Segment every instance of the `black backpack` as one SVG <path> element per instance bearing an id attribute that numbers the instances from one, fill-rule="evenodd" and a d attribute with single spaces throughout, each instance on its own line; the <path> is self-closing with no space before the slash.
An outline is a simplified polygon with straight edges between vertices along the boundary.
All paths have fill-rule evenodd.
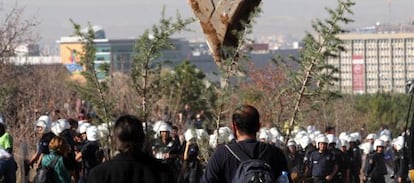
<path id="1" fill-rule="evenodd" d="M 54 176 L 55 172 L 54 169 L 57 162 L 59 158 L 59 156 L 55 156 L 53 160 L 46 166 L 42 166 L 39 168 L 38 168 L 33 182 L 36 183 L 55 183 L 55 178 L 54 180 L 55 174 Z"/>
<path id="2" fill-rule="evenodd" d="M 268 146 L 261 152 L 257 159 L 252 159 L 245 153 L 242 150 L 237 144 L 233 144 L 229 145 L 224 145 L 230 152 L 234 157 L 240 161 L 240 163 L 232 180 L 232 183 L 272 183 L 276 182 L 276 179 L 269 164 L 259 159 L 265 152 L 267 150 Z"/>

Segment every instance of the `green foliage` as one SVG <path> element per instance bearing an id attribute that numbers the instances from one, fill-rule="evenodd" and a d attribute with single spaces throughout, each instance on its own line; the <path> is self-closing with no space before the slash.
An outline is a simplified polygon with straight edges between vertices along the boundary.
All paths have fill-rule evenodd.
<path id="1" fill-rule="evenodd" d="M 135 47 L 135 55 L 133 59 L 131 71 L 131 76 L 133 83 L 133 87 L 142 99 L 140 103 L 138 112 L 144 121 L 148 121 L 149 114 L 153 104 L 155 104 L 161 97 L 161 91 L 162 89 L 160 84 L 161 78 L 161 70 L 163 61 L 157 62 L 157 59 L 161 56 L 162 50 L 169 49 L 173 49 L 174 45 L 170 41 L 170 36 L 178 32 L 187 30 L 189 29 L 184 28 L 195 20 L 191 18 L 187 19 L 182 19 L 178 13 L 177 14 L 175 19 L 171 18 L 165 18 L 163 8 L 162 17 L 158 25 L 152 26 L 151 35 L 148 29 L 143 34 L 137 41 Z"/>
<path id="2" fill-rule="evenodd" d="M 163 91 L 164 96 L 168 98 L 168 103 L 177 106 L 183 106 L 188 103 L 194 111 L 205 110 L 207 103 L 205 94 L 207 93 L 207 88 L 205 84 L 205 74 L 194 65 L 187 61 L 185 61 L 180 64 L 176 66 L 172 71 L 163 76 Z"/>
<path id="3" fill-rule="evenodd" d="M 393 130 L 394 134 L 402 132 L 400 131 L 405 125 L 409 103 L 409 96 L 405 94 L 378 93 L 370 95 L 371 94 L 357 96 L 356 102 L 354 106 L 355 110 L 366 116 L 365 124 L 367 125 L 368 131 L 372 131 L 374 132 L 379 129 L 380 125 L 386 125 Z"/>
<path id="4" fill-rule="evenodd" d="M 297 60 L 301 66 L 299 71 L 294 75 L 294 79 L 292 80 L 296 86 L 296 97 L 294 110 L 290 122 L 290 128 L 292 128 L 296 120 L 299 111 L 303 111 L 302 104 L 304 100 L 308 100 L 311 104 L 311 108 L 318 109 L 322 109 L 325 104 L 333 97 L 339 96 L 337 94 L 328 90 L 328 86 L 332 85 L 338 78 L 335 77 L 335 73 L 339 71 L 331 65 L 327 64 L 326 62 L 329 57 L 337 57 L 339 52 L 344 51 L 343 42 L 336 36 L 344 31 L 341 27 L 342 24 L 346 24 L 353 21 L 345 17 L 346 14 L 352 14 L 351 7 L 355 4 L 349 0 L 338 0 L 338 5 L 336 9 L 326 9 L 330 16 L 329 18 L 323 21 L 318 19 L 312 23 L 313 30 L 316 32 L 314 36 L 308 31 L 303 41 L 304 45 L 304 49 L 301 51 L 299 60 Z"/>
<path id="5" fill-rule="evenodd" d="M 95 62 L 96 50 L 96 46 L 94 42 L 95 37 L 94 32 L 90 24 L 88 27 L 88 31 L 86 33 L 81 31 L 81 26 L 72 21 L 75 31 L 75 35 L 80 37 L 80 41 L 82 41 L 83 45 L 83 52 L 81 55 L 80 63 L 84 69 L 81 74 L 85 79 L 86 81 L 85 85 L 74 85 L 75 88 L 84 100 L 91 102 L 94 108 L 94 112 L 104 120 L 100 122 L 109 122 L 111 117 L 110 116 L 113 105 L 111 101 L 110 103 L 110 98 L 105 95 L 109 90 L 107 80 L 99 80 L 97 68 L 104 73 L 109 73 L 109 64 L 100 64 L 98 67 Z"/>

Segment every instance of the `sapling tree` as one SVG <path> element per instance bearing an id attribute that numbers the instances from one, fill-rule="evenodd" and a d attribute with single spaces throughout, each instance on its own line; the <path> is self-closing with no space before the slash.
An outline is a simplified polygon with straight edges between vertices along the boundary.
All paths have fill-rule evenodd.
<path id="1" fill-rule="evenodd" d="M 294 90 L 296 91 L 292 115 L 289 121 L 289 129 L 287 133 L 288 138 L 295 124 L 299 114 L 303 108 L 304 100 L 309 99 L 312 103 L 311 107 L 318 107 L 322 106 L 332 98 L 338 96 L 335 91 L 328 90 L 329 86 L 333 85 L 337 78 L 335 74 L 338 72 L 338 69 L 327 63 L 327 59 L 331 57 L 337 57 L 340 51 L 345 51 L 343 43 L 337 36 L 337 35 L 346 31 L 340 26 L 352 22 L 353 20 L 346 17 L 348 14 L 352 14 L 351 8 L 355 3 L 350 0 L 338 0 L 338 6 L 334 9 L 325 8 L 330 16 L 324 20 L 315 20 L 312 24 L 313 29 L 315 32 L 314 34 L 307 32 L 303 42 L 305 47 L 301 50 L 299 59 L 297 60 L 300 65 L 300 70 L 293 75 Z"/>
<path id="2" fill-rule="evenodd" d="M 195 20 L 191 18 L 187 19 L 182 19 L 178 12 L 175 21 L 172 17 L 166 18 L 163 10 L 161 19 L 158 25 L 153 25 L 151 32 L 147 30 L 140 36 L 136 43 L 134 51 L 135 51 L 135 55 L 133 58 L 131 70 L 131 77 L 133 81 L 133 87 L 138 94 L 142 97 L 138 107 L 142 118 L 145 122 L 149 119 L 150 109 L 155 102 L 160 99 L 161 93 L 161 88 L 160 84 L 161 78 L 161 70 L 163 61 L 159 59 L 164 49 L 174 49 L 174 45 L 171 43 L 170 38 L 173 34 L 187 30 L 186 26 Z"/>
<path id="3" fill-rule="evenodd" d="M 80 54 L 80 63 L 84 70 L 80 73 L 85 79 L 85 83 L 77 84 L 73 85 L 78 92 L 84 100 L 91 102 L 94 111 L 100 119 L 100 123 L 108 123 L 112 120 L 111 117 L 111 112 L 113 105 L 110 97 L 106 96 L 109 90 L 108 85 L 109 78 L 100 79 L 98 76 L 98 71 L 109 74 L 109 63 L 105 63 L 97 65 L 95 61 L 96 55 L 95 32 L 89 24 L 87 31 L 81 31 L 81 26 L 72 21 L 74 28 L 75 32 L 75 36 L 79 36 L 79 41 L 83 44 L 82 51 Z"/>

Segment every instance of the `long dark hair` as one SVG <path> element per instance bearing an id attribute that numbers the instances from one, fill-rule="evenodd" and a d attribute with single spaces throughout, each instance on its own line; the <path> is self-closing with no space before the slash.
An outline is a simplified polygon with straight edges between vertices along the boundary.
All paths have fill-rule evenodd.
<path id="1" fill-rule="evenodd" d="M 116 149 L 122 153 L 133 153 L 139 151 L 141 151 L 144 143 L 145 137 L 145 136 L 142 125 L 142 121 L 137 118 L 136 116 L 130 115 L 123 115 L 118 118 L 115 123 L 113 130 L 113 141 L 114 139 Z"/>

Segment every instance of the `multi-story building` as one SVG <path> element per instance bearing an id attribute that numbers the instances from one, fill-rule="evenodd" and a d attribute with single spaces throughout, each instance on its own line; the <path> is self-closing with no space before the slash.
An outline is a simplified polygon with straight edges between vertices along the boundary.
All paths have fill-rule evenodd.
<path id="1" fill-rule="evenodd" d="M 346 52 L 341 52 L 338 58 L 329 58 L 328 63 L 336 66 L 339 70 L 338 76 L 339 80 L 334 89 L 343 93 L 360 94 L 365 93 L 388 92 L 405 93 L 407 83 L 414 79 L 414 32 L 396 32 L 386 33 L 377 31 L 368 33 L 357 33 L 355 32 L 339 35 L 339 38 L 344 41 Z"/>
<path id="2" fill-rule="evenodd" d="M 135 52 L 134 48 L 137 40 L 133 38 L 121 39 L 107 39 L 103 36 L 98 39 L 94 39 L 96 51 L 95 64 L 95 68 L 98 72 L 98 77 L 102 79 L 106 73 L 100 73 L 99 70 L 100 64 L 107 63 L 105 64 L 110 64 L 111 71 L 129 72 Z M 82 69 L 79 64 L 83 50 L 84 42 L 79 37 L 73 36 L 68 37 L 62 37 L 57 41 L 59 44 L 61 61 L 68 67 L 71 72 L 75 72 Z M 177 63 L 185 59 L 190 57 L 191 51 L 190 45 L 186 39 L 172 39 L 171 41 L 175 48 L 163 50 L 158 60 L 169 61 L 175 63 Z"/>
<path id="3" fill-rule="evenodd" d="M 103 30 L 98 27 L 94 27 L 95 33 L 99 33 L 99 36 L 94 40 L 96 51 L 95 64 L 95 68 L 98 72 L 98 76 L 101 80 L 107 73 L 99 72 L 99 64 L 106 63 L 110 64 L 110 71 L 128 73 L 131 69 L 133 58 L 136 53 L 134 49 L 137 39 L 133 38 L 121 39 L 107 39 Z M 188 60 L 205 73 L 209 79 L 218 80 L 215 73 L 219 72 L 218 68 L 211 55 L 207 45 L 205 42 L 191 42 L 182 38 L 175 38 L 170 40 L 174 47 L 170 49 L 166 49 L 162 51 L 160 57 L 155 61 L 166 61 L 164 66 L 169 67 L 174 67 L 184 60 Z M 83 50 L 84 43 L 79 37 L 75 37 L 63 37 L 57 41 L 59 44 L 61 61 L 73 74 L 83 69 L 79 64 Z M 247 53 L 256 66 L 261 67 L 265 67 L 275 55 L 282 55 L 286 58 L 298 55 L 298 49 L 282 50 L 277 50 L 272 52 L 269 48 L 268 44 L 257 44 L 252 46 L 253 50 Z"/>

